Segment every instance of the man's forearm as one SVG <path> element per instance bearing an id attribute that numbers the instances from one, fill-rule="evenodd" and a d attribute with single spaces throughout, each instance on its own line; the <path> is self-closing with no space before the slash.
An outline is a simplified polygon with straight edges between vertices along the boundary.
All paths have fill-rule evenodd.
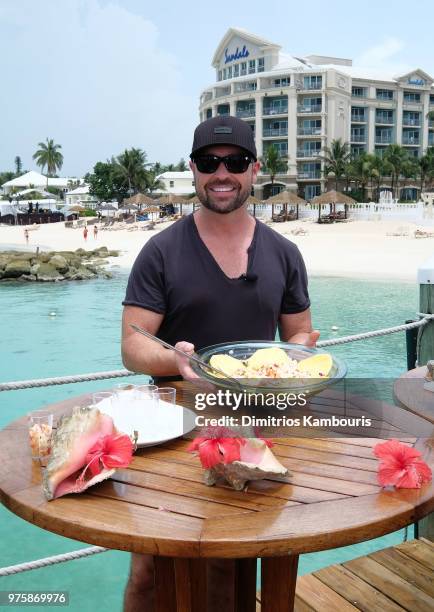
<path id="1" fill-rule="evenodd" d="M 135 337 L 131 337 L 122 343 L 122 357 L 124 365 L 129 370 L 155 376 L 166 376 L 179 375 L 179 371 L 176 364 L 174 352 L 161 346 L 150 340 Z"/>

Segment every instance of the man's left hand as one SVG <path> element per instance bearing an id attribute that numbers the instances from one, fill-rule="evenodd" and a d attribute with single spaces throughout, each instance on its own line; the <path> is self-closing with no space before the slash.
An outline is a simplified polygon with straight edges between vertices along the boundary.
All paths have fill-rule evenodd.
<path id="1" fill-rule="evenodd" d="M 315 347 L 321 333 L 317 330 L 313 330 L 310 332 L 301 332 L 297 333 L 288 339 L 288 342 L 296 344 L 300 344 L 304 345 L 308 347 Z"/>

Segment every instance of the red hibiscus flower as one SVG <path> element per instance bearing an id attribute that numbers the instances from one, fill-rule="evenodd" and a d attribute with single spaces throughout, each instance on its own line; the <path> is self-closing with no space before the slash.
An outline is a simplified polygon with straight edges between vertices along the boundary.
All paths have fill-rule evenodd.
<path id="1" fill-rule="evenodd" d="M 394 486 L 397 488 L 419 488 L 424 484 L 430 481 L 432 477 L 432 472 L 430 468 L 421 458 L 421 453 L 417 450 L 395 439 L 386 442 L 377 444 L 373 450 L 376 457 L 380 459 L 380 464 L 378 472 L 378 480 L 381 486 Z"/>
<path id="2" fill-rule="evenodd" d="M 209 469 L 220 463 L 228 464 L 240 459 L 240 446 L 245 443 L 245 439 L 235 435 L 229 428 L 221 427 L 207 428 L 204 432 L 205 435 L 197 437 L 189 446 L 187 450 L 192 452 L 197 451 L 202 465 L 205 469 Z"/>
<path id="3" fill-rule="evenodd" d="M 132 460 L 133 444 L 130 437 L 125 434 L 112 434 L 101 437 L 88 452 L 86 456 L 86 465 L 83 470 L 78 479 L 80 481 L 84 480 L 85 474 L 88 469 L 94 477 L 104 469 L 123 468 L 128 466 Z"/>

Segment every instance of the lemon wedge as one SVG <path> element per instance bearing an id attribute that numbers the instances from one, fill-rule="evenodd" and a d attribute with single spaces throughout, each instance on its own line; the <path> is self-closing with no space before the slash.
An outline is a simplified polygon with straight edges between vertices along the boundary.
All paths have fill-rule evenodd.
<path id="1" fill-rule="evenodd" d="M 258 349 L 247 361 L 248 368 L 251 368 L 255 370 L 265 367 L 278 366 L 283 366 L 289 363 L 289 357 L 283 349 L 271 347 L 273 348 Z"/>
<path id="2" fill-rule="evenodd" d="M 319 378 L 326 378 L 329 374 L 333 364 L 332 358 L 330 354 L 325 353 L 323 354 L 318 354 L 300 361 L 298 362 L 297 367 L 299 371 L 307 373 L 312 377 Z"/>
<path id="3" fill-rule="evenodd" d="M 209 363 L 210 363 L 211 367 L 215 367 L 224 372 L 227 376 L 234 377 L 244 376 L 246 368 L 243 362 L 229 355 L 225 354 L 218 354 L 212 356 Z M 214 376 L 221 377 L 217 372 Z"/>

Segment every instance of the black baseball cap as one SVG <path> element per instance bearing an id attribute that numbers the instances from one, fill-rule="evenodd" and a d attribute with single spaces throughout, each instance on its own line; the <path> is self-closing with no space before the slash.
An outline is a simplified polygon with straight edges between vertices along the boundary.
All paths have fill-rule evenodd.
<path id="1" fill-rule="evenodd" d="M 257 154 L 253 132 L 249 124 L 235 117 L 226 115 L 227 116 L 217 116 L 202 122 L 195 128 L 192 150 L 190 155 L 191 159 L 200 150 L 208 146 L 222 144 L 228 144 L 240 147 L 246 150 L 256 160 Z"/>

